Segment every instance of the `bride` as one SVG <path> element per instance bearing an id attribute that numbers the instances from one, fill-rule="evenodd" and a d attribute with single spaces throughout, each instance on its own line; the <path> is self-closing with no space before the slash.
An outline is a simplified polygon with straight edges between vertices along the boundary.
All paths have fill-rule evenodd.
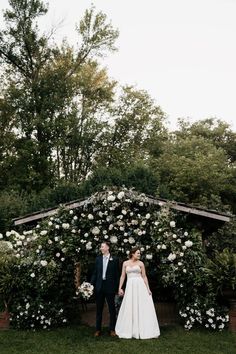
<path id="1" fill-rule="evenodd" d="M 129 256 L 130 260 L 123 262 L 122 272 L 119 285 L 119 295 L 124 296 L 117 319 L 115 331 L 119 338 L 130 338 L 143 339 L 156 338 L 160 335 L 160 331 L 151 292 L 149 286 L 143 262 L 140 261 L 140 249 L 136 247 L 131 250 Z M 126 274 L 127 276 L 127 281 L 125 293 L 122 289 Z"/>

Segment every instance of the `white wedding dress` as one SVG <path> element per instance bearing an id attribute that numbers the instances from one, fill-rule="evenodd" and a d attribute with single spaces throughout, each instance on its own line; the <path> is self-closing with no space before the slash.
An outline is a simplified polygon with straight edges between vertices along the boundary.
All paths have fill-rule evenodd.
<path id="1" fill-rule="evenodd" d="M 150 296 L 141 274 L 141 268 L 137 265 L 133 266 L 126 266 L 127 282 L 124 297 L 119 312 L 115 329 L 117 335 L 121 338 L 128 338 L 145 339 L 156 338 L 160 335 L 160 331 L 152 296 Z"/>

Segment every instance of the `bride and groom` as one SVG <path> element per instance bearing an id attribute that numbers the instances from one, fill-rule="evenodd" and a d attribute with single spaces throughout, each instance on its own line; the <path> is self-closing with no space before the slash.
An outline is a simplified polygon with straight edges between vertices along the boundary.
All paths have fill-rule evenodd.
<path id="1" fill-rule="evenodd" d="M 91 281 L 95 288 L 96 308 L 96 329 L 95 336 L 97 337 L 101 335 L 102 314 L 105 301 L 107 301 L 110 317 L 110 323 L 109 327 L 111 336 L 117 336 L 120 338 L 131 338 L 142 339 L 157 338 L 160 334 L 159 326 L 152 297 L 147 278 L 144 264 L 140 260 L 140 248 L 133 248 L 130 252 L 129 259 L 123 263 L 121 277 L 120 272 L 119 261 L 117 257 L 113 257 L 110 253 L 110 247 L 109 243 L 105 241 L 101 245 L 100 249 L 102 254 L 96 258 L 95 266 Z M 115 295 L 118 294 L 124 297 L 116 320 Z M 125 293 L 122 288 L 127 275 L 127 280 Z"/>

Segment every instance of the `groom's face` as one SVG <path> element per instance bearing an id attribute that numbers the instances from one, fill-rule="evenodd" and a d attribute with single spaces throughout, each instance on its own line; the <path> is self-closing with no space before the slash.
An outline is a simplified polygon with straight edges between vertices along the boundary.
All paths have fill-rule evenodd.
<path id="1" fill-rule="evenodd" d="M 101 252 L 102 254 L 106 254 L 109 253 L 109 247 L 106 243 L 102 243 L 100 247 Z"/>

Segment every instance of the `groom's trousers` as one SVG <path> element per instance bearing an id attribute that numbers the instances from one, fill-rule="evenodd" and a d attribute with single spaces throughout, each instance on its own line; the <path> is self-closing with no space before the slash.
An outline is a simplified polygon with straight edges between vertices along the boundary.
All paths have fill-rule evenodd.
<path id="1" fill-rule="evenodd" d="M 115 293 L 111 293 L 109 290 L 108 285 L 105 280 L 103 280 L 101 289 L 97 292 L 96 293 L 96 330 L 99 331 L 101 330 L 102 320 L 102 316 L 105 300 L 107 301 L 110 317 L 110 322 L 109 327 L 110 331 L 114 331 L 115 330 L 116 318 L 115 297 Z"/>

